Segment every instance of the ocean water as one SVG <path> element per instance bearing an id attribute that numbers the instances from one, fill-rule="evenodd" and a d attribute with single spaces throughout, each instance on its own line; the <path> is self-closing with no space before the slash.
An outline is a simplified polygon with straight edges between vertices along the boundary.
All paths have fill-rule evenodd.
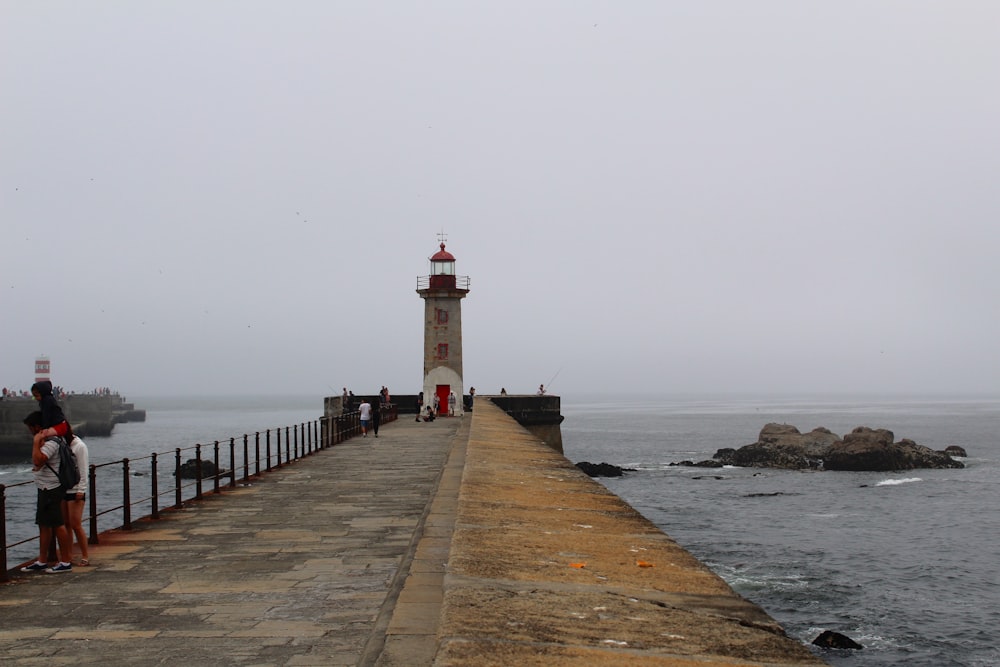
<path id="1" fill-rule="evenodd" d="M 813 651 L 836 666 L 872 665 L 983 666 L 1000 664 L 994 632 L 1000 625 L 1000 448 L 996 428 L 1000 421 L 1000 397 L 662 397 L 635 399 L 567 396 L 562 399 L 564 452 L 571 461 L 606 462 L 635 470 L 620 478 L 599 479 L 727 581 L 737 592 L 761 606 L 795 638 L 808 643 L 826 628 L 845 634 L 866 647 L 861 651 Z M 857 426 L 892 429 L 896 440 L 906 437 L 937 450 L 953 444 L 967 449 L 964 469 L 907 471 L 895 473 L 809 472 L 733 468 L 713 469 L 669 466 L 673 461 L 709 459 L 719 447 L 738 447 L 756 441 L 760 429 L 769 422 L 793 424 L 804 432 L 823 425 L 841 436 Z"/>

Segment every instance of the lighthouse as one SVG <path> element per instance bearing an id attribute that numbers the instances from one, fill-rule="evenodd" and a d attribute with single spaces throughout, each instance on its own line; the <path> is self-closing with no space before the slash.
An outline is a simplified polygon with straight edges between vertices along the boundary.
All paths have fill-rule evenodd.
<path id="1" fill-rule="evenodd" d="M 35 382 L 47 381 L 51 381 L 50 368 L 50 361 L 48 357 L 44 355 L 41 355 L 35 358 Z"/>
<path id="2" fill-rule="evenodd" d="M 463 400 L 464 390 L 463 375 L 461 301 L 469 291 L 469 277 L 456 275 L 455 257 L 445 249 L 443 237 L 438 250 L 430 259 L 430 275 L 418 277 L 417 292 L 425 302 L 424 313 L 423 392 L 425 405 L 433 405 L 434 395 L 438 398 L 440 415 L 448 415 L 450 393 L 455 393 L 455 416 L 463 414 Z"/>

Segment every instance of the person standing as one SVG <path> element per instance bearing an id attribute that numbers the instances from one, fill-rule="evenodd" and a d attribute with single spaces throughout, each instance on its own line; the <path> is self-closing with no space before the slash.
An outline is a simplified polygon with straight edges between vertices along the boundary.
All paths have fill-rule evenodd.
<path id="1" fill-rule="evenodd" d="M 450 391 L 448 398 L 448 402 L 449 416 L 454 417 L 456 413 L 455 412 L 457 401 L 455 391 Z"/>
<path id="2" fill-rule="evenodd" d="M 37 437 L 33 445 L 32 456 L 34 479 L 37 489 L 36 523 L 39 527 L 39 556 L 36 562 L 21 568 L 21 572 L 35 572 L 60 573 L 72 571 L 70 542 L 62 514 L 62 503 L 65 492 L 56 474 L 59 464 L 59 444 L 53 437 L 47 437 L 39 446 Z M 36 411 L 29 414 L 23 421 L 33 436 L 39 434 L 43 431 L 41 411 Z M 47 564 L 49 546 L 54 536 L 57 541 L 57 564 L 51 567 Z"/>
<path id="3" fill-rule="evenodd" d="M 381 415 L 381 401 L 377 400 L 372 404 L 371 413 L 371 427 L 375 438 L 379 438 L 378 434 Z"/>
<path id="4" fill-rule="evenodd" d="M 69 425 L 55 397 L 52 382 L 47 380 L 43 380 L 34 383 L 31 388 L 31 393 L 34 399 L 39 402 L 39 406 L 41 417 L 41 429 L 35 433 L 33 440 L 34 445 L 40 446 L 46 438 L 58 436 L 63 438 L 68 433 Z"/>
<path id="5" fill-rule="evenodd" d="M 423 392 L 421 391 L 418 395 L 416 401 L 416 421 L 420 422 L 422 411 L 423 413 Z"/>
<path id="6" fill-rule="evenodd" d="M 79 564 L 83 566 L 89 566 L 89 558 L 87 537 L 82 522 L 88 484 L 89 451 L 84 441 L 74 434 L 71 427 L 66 437 L 71 441 L 69 445 L 75 457 L 80 479 L 77 485 L 66 492 L 62 508 L 66 528 L 68 532 L 69 553 L 72 557 L 74 536 L 79 545 L 81 556 Z"/>
<path id="7" fill-rule="evenodd" d="M 362 398 L 362 402 L 359 407 L 361 428 L 363 437 L 367 437 L 367 432 L 371 418 L 371 405 L 366 398 Z"/>
<path id="8" fill-rule="evenodd" d="M 440 415 L 440 397 L 436 392 L 433 396 L 433 400 L 432 404 L 434 413 Z"/>

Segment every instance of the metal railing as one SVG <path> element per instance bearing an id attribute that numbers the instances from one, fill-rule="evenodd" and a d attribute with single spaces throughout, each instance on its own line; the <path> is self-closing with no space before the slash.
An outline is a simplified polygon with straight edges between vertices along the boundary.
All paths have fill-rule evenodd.
<path id="1" fill-rule="evenodd" d="M 221 493 L 224 488 L 234 488 L 264 474 L 361 434 L 360 413 L 356 411 L 337 416 L 230 438 L 152 454 L 146 456 L 90 465 L 88 472 L 89 513 L 83 518 L 88 526 L 88 544 L 99 544 L 99 520 L 103 517 L 120 516 L 120 529 L 131 530 L 133 525 L 133 510 L 146 506 L 149 512 L 140 517 L 157 520 L 164 509 L 181 509 L 185 503 L 202 499 L 206 493 L 205 487 L 208 483 L 213 494 Z M 0 484 L 0 582 L 8 581 L 8 552 L 38 539 L 37 533 L 8 543 L 7 491 L 23 487 L 35 489 L 34 482 L 30 480 L 10 485 Z M 167 488 L 160 488 L 161 462 L 162 458 L 172 461 L 172 481 Z M 381 424 L 395 421 L 398 416 L 397 405 L 387 404 L 380 410 Z M 148 477 L 148 487 L 139 489 L 132 480 Z M 21 511 L 30 506 L 33 515 L 35 494 L 30 494 L 30 502 L 24 502 Z M 110 500 L 120 488 L 120 500 Z M 54 544 L 50 549 L 50 561 L 54 559 Z M 164 498 L 173 498 L 164 508 Z M 116 479 L 116 471 L 120 471 L 120 478 Z"/>

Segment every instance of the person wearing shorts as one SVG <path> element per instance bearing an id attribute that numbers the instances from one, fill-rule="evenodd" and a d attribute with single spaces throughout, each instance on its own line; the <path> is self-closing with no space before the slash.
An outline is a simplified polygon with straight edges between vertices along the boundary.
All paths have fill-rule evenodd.
<path id="1" fill-rule="evenodd" d="M 39 444 L 38 440 L 34 440 L 32 456 L 34 479 L 37 489 L 36 523 L 39 527 L 39 556 L 36 562 L 21 568 L 21 572 L 36 572 L 59 573 L 72 571 L 71 556 L 71 545 L 63 517 L 62 506 L 65 493 L 55 472 L 59 466 L 59 446 L 57 441 L 48 436 Z M 36 411 L 28 415 L 23 421 L 33 435 L 40 433 L 42 429 L 42 412 Z M 57 564 L 50 568 L 48 564 L 48 549 L 54 535 L 58 544 Z"/>
<path id="2" fill-rule="evenodd" d="M 371 418 L 371 405 L 367 399 L 362 399 L 362 402 L 359 407 L 361 428 L 363 437 L 367 437 L 367 432 Z"/>

